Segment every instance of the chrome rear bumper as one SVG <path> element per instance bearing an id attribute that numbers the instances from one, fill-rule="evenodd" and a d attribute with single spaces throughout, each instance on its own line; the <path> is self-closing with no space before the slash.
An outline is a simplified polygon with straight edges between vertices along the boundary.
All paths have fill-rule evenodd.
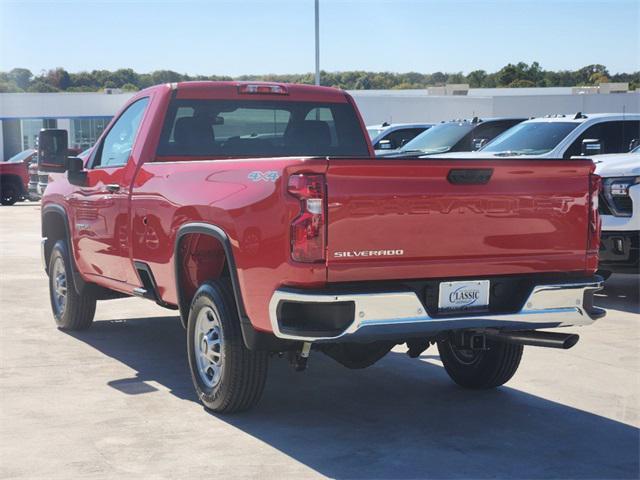
<path id="1" fill-rule="evenodd" d="M 414 291 L 371 293 L 317 293 L 300 290 L 280 289 L 275 291 L 269 305 L 270 322 L 276 337 L 283 339 L 305 341 L 322 341 L 347 340 L 354 337 L 382 337 L 392 335 L 426 335 L 440 331 L 458 329 L 498 328 L 523 329 L 549 328 L 559 326 L 588 325 L 604 315 L 604 311 L 585 302 L 585 296 L 601 289 L 603 285 L 602 279 L 598 278 L 568 283 L 539 285 L 534 287 L 521 309 L 517 313 L 501 314 L 477 313 L 463 314 L 459 316 L 431 317 Z M 279 317 L 282 305 L 286 302 L 323 305 L 339 302 L 343 304 L 350 302 L 354 305 L 353 318 L 346 328 L 338 334 L 320 335 L 300 329 L 282 327 Z"/>

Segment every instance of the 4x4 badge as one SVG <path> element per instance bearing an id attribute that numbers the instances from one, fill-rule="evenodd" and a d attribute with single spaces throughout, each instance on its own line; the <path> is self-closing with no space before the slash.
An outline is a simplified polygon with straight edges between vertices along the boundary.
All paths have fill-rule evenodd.
<path id="1" fill-rule="evenodd" d="M 249 179 L 255 182 L 264 181 L 271 182 L 275 182 L 280 176 L 277 171 L 267 171 L 263 172 L 259 171 L 253 171 L 248 174 L 248 179 Z"/>

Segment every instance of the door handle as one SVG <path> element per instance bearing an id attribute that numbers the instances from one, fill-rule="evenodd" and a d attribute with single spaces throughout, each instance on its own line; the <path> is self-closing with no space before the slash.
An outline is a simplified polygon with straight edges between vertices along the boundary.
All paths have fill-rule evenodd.
<path id="1" fill-rule="evenodd" d="M 120 189 L 120 185 L 118 184 L 107 184 L 106 187 L 107 191 L 111 193 L 114 193 L 119 191 Z"/>

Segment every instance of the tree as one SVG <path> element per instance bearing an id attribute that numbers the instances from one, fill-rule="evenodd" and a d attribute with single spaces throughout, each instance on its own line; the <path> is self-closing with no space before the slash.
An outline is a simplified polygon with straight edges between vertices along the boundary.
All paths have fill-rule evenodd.
<path id="1" fill-rule="evenodd" d="M 483 70 L 476 70 L 471 72 L 467 76 L 467 80 L 471 88 L 478 88 L 482 87 L 487 76 L 487 72 Z"/>
<path id="2" fill-rule="evenodd" d="M 510 63 L 498 71 L 496 75 L 496 79 L 498 83 L 498 86 L 507 86 L 519 79 L 519 71 L 517 66 Z"/>
<path id="3" fill-rule="evenodd" d="M 575 74 L 575 84 L 580 85 L 591 84 L 590 79 L 596 74 L 601 74 L 609 77 L 609 73 L 607 69 L 604 65 L 598 64 L 593 64 L 580 68 Z"/>
<path id="4" fill-rule="evenodd" d="M 510 88 L 521 88 L 534 87 L 536 86 L 534 82 L 530 80 L 522 79 L 517 79 L 519 80 L 515 80 L 510 84 L 507 86 Z"/>
<path id="5" fill-rule="evenodd" d="M 371 89 L 371 83 L 368 76 L 366 75 L 361 75 L 357 80 L 354 87 L 356 89 L 361 89 L 366 90 Z"/>
<path id="6" fill-rule="evenodd" d="M 640 71 L 610 75 L 605 65 L 595 64 L 574 70 L 545 71 L 538 62 L 534 61 L 530 65 L 524 62 L 509 63 L 496 72 L 490 73 L 480 69 L 471 71 L 466 77 L 462 72 L 444 73 L 439 71 L 432 74 L 415 72 L 398 73 L 390 72 L 351 71 L 333 72 L 321 71 L 321 84 L 346 89 L 421 89 L 433 85 L 442 85 L 446 83 L 469 83 L 472 88 L 516 87 L 535 86 L 545 87 L 597 84 L 608 81 L 629 83 L 631 90 L 640 85 Z M 98 70 L 70 73 L 60 67 L 43 73 L 35 78 L 28 69 L 16 68 L 8 72 L 0 72 L 0 92 L 38 91 L 99 91 L 105 88 L 121 88 L 131 92 L 158 84 L 194 80 L 204 81 L 233 80 L 232 77 L 220 75 L 188 75 L 169 70 L 161 70 L 140 74 L 129 68 L 114 70 Z M 297 74 L 241 75 L 235 80 L 284 82 L 314 84 L 314 74 L 310 72 Z"/>
<path id="7" fill-rule="evenodd" d="M 593 85 L 597 85 L 601 83 L 609 83 L 610 80 L 608 76 L 603 73 L 597 72 L 596 72 L 589 77 L 589 83 Z"/>
<path id="8" fill-rule="evenodd" d="M 14 83 L 20 89 L 27 89 L 33 76 L 32 72 L 30 70 L 23 68 L 13 68 L 8 74 L 8 79 Z"/>
<path id="9" fill-rule="evenodd" d="M 58 90 L 65 90 L 71 85 L 71 81 L 69 73 L 65 70 L 60 67 L 53 70 L 49 70 L 46 75 L 44 81 L 53 87 Z"/>
<path id="10" fill-rule="evenodd" d="M 58 89 L 45 81 L 41 78 L 38 78 L 32 82 L 26 91 L 32 92 L 36 92 L 47 93 L 60 91 Z"/>
<path id="11" fill-rule="evenodd" d="M 457 84 L 466 83 L 466 77 L 461 73 L 463 72 L 457 72 L 459 73 L 449 74 L 447 78 L 447 83 L 453 84 Z"/>
<path id="12" fill-rule="evenodd" d="M 447 77 L 448 76 L 441 72 L 436 72 L 431 75 L 431 82 L 436 85 L 442 85 L 446 83 Z"/>

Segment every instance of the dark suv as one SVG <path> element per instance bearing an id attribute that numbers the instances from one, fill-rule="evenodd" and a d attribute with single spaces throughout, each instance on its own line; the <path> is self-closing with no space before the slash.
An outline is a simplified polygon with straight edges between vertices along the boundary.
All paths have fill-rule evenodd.
<path id="1" fill-rule="evenodd" d="M 450 152 L 466 152 L 478 150 L 487 143 L 500 134 L 527 118 L 499 118 L 481 119 L 476 117 L 470 120 L 454 120 L 437 124 L 408 142 L 400 149 L 388 154 L 382 154 L 377 156 L 388 158 L 395 158 L 432 155 Z"/>

